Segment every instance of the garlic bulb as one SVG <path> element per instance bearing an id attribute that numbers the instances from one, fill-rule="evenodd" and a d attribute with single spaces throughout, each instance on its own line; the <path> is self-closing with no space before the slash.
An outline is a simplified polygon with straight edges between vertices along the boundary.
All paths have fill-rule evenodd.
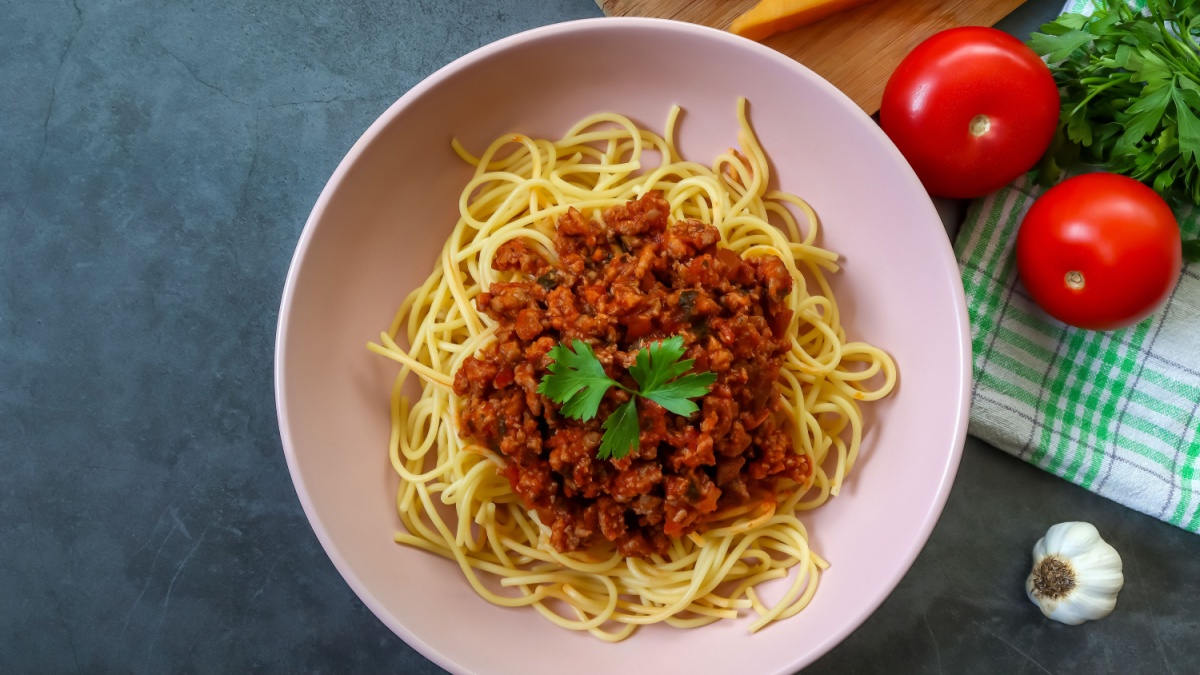
<path id="1" fill-rule="evenodd" d="M 1105 617 L 1112 612 L 1124 581 L 1121 558 L 1115 549 L 1103 540 L 1094 525 L 1083 522 L 1068 522 L 1055 525 L 1038 541 L 1033 550 L 1033 569 L 1026 583 L 1027 594 L 1048 618 L 1067 624 L 1074 625 Z"/>

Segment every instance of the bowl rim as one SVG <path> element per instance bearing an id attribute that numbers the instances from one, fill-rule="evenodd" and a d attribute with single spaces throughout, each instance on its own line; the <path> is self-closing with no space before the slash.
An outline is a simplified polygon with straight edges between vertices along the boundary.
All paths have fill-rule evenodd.
<path id="1" fill-rule="evenodd" d="M 442 82 L 499 53 L 544 38 L 588 31 L 622 30 L 632 28 L 672 31 L 723 42 L 739 49 L 755 52 L 757 57 L 770 59 L 800 74 L 831 95 L 834 101 L 852 115 L 867 115 L 847 94 L 801 63 L 765 45 L 718 29 L 671 19 L 640 17 L 596 17 L 561 22 L 532 28 L 485 44 L 455 59 L 431 73 L 401 95 L 361 135 L 338 164 L 321 191 L 303 227 L 288 268 L 278 312 L 274 359 L 274 391 L 280 439 L 292 482 L 304 512 L 322 548 L 349 587 L 378 620 L 428 660 L 453 673 L 467 672 L 453 658 L 437 649 L 402 624 L 365 585 L 333 543 L 300 474 L 291 432 L 291 420 L 285 403 L 287 334 L 296 284 L 316 230 L 333 196 L 349 171 L 367 149 L 405 108 Z M 851 618 L 804 653 L 798 651 L 796 660 L 774 675 L 787 675 L 820 659 L 861 626 L 895 590 L 925 546 L 944 509 L 960 463 L 966 439 L 972 387 L 972 358 L 969 324 L 964 290 L 961 283 L 952 285 L 955 318 L 958 325 L 958 408 L 954 414 L 951 452 L 938 477 L 936 494 L 923 515 L 917 535 L 897 560 L 901 563 L 881 587 L 883 591 L 851 613 Z M 908 162 L 876 123 L 869 131 L 908 169 Z M 949 237 L 941 253 L 957 268 Z M 922 194 L 925 190 L 910 167 L 907 178 Z M 927 204 L 934 220 L 941 221 L 931 200 Z"/>

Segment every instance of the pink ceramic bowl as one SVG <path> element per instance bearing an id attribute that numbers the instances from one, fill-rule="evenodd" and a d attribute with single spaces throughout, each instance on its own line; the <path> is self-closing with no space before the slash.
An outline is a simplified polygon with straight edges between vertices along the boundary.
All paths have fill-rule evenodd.
<path id="1" fill-rule="evenodd" d="M 282 299 L 276 349 L 276 391 L 280 431 L 293 482 L 313 528 L 336 567 L 365 604 L 406 642 L 451 672 L 534 675 L 542 673 L 791 673 L 816 659 L 852 632 L 890 593 L 923 547 L 943 507 L 959 462 L 966 427 L 970 355 L 964 298 L 951 248 L 932 204 L 903 158 L 876 125 L 843 94 L 801 65 L 759 44 L 707 28 L 663 20 L 597 19 L 544 27 L 501 40 L 451 63 L 405 94 L 372 125 L 347 154 L 320 195 L 298 243 Z M 672 104 L 683 106 L 679 141 L 685 157 L 704 163 L 736 142 L 735 102 L 740 95 L 750 99 L 750 118 L 774 165 L 777 184 L 808 199 L 824 221 L 823 244 L 845 256 L 835 287 L 851 336 L 871 341 L 895 356 L 901 383 L 890 399 L 870 407 L 861 460 L 840 497 L 805 518 L 815 549 L 831 563 L 812 604 L 799 615 L 750 636 L 745 619 L 689 630 L 655 625 L 616 645 L 555 627 L 530 610 L 499 609 L 476 597 L 453 562 L 394 544 L 396 479 L 387 461 L 388 397 L 396 366 L 364 348 L 388 324 L 404 296 L 425 278 L 455 221 L 458 194 L 471 172 L 449 148 L 453 135 L 477 151 L 503 132 L 556 137 L 584 115 L 603 110 L 622 112 L 659 131 Z"/>

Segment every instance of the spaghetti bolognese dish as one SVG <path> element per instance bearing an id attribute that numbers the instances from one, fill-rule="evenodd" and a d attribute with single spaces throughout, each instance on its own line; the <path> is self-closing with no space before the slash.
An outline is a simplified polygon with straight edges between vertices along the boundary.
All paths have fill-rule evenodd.
<path id="1" fill-rule="evenodd" d="M 400 363 L 391 401 L 390 461 L 400 480 L 396 507 L 403 526 L 395 541 L 454 560 L 478 595 L 500 606 L 530 606 L 556 624 L 617 642 L 647 623 L 691 627 L 754 612 L 750 631 L 795 614 L 810 602 L 826 562 L 810 549 L 802 514 L 836 496 L 857 459 L 863 428 L 860 405 L 887 396 L 896 382 L 896 367 L 884 350 L 848 338 L 827 276 L 838 271 L 837 254 L 817 246 L 819 220 L 805 200 L 769 187 L 769 165 L 738 100 L 738 146 L 705 165 L 682 159 L 675 144 L 676 106 L 661 136 L 608 112 L 582 119 L 556 141 L 506 134 L 476 158 L 455 141 L 451 147 L 475 169 L 459 200 L 459 219 L 427 281 L 405 298 L 390 328 L 369 349 Z M 409 375 L 417 376 L 422 393 L 413 401 L 402 392 Z M 761 584 L 784 578 L 775 593 L 762 593 Z"/>

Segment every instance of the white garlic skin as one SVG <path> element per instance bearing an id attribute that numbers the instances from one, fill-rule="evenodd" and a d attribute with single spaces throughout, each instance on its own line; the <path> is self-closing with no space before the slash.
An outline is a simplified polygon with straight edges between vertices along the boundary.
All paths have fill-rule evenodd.
<path id="1" fill-rule="evenodd" d="M 1056 557 L 1074 571 L 1075 587 L 1060 598 L 1040 597 L 1035 593 L 1034 574 L 1029 575 L 1026 585 L 1027 595 L 1048 618 L 1070 625 L 1078 625 L 1090 620 L 1103 618 L 1112 612 L 1124 581 L 1121 558 L 1115 549 L 1103 540 L 1094 525 L 1083 522 L 1068 522 L 1055 525 L 1036 544 L 1033 550 L 1033 570 L 1037 570 L 1042 561 L 1048 557 Z"/>

